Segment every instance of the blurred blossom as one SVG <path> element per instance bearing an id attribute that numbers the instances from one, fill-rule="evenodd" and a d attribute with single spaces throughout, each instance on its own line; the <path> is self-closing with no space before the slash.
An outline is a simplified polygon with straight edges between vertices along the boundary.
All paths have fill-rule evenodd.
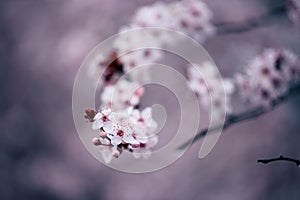
<path id="1" fill-rule="evenodd" d="M 133 68 L 145 64 L 153 63 L 159 60 L 162 56 L 162 51 L 157 50 L 149 48 L 141 48 L 141 46 L 162 46 L 163 41 L 159 38 L 151 34 L 151 32 L 147 31 L 139 30 L 141 31 L 136 31 L 129 34 L 122 35 L 122 34 L 118 37 L 114 43 L 114 48 L 117 49 L 119 55 L 121 55 L 120 60 L 124 67 L 124 71 L 127 72 Z M 124 27 L 119 31 L 121 32 L 129 31 L 133 28 L 129 27 Z"/>
<path id="2" fill-rule="evenodd" d="M 222 115 L 224 115 L 224 109 L 226 113 L 231 112 L 230 97 L 234 90 L 234 86 L 232 81 L 228 78 L 223 80 L 222 79 L 216 67 L 212 63 L 208 62 L 205 62 L 201 64 L 193 64 L 187 67 L 187 73 L 189 80 L 189 85 L 193 91 L 197 94 L 202 105 L 207 108 L 209 105 L 213 106 L 213 111 L 218 117 L 222 118 Z M 226 94 L 226 100 L 224 99 Z"/>
<path id="3" fill-rule="evenodd" d="M 175 42 L 172 33 L 163 31 L 159 29 L 147 30 L 140 29 L 140 31 L 136 31 L 129 34 L 121 34 L 137 28 L 153 27 L 155 28 L 170 29 L 184 33 L 203 43 L 206 39 L 214 34 L 215 29 L 211 21 L 212 17 L 212 13 L 206 4 L 200 0 L 184 0 L 170 3 L 159 2 L 139 8 L 133 17 L 129 25 L 121 27 L 119 31 L 120 34 L 114 42 L 111 52 L 116 52 L 119 57 L 117 57 L 123 66 L 123 70 L 125 73 L 136 67 L 146 64 L 158 62 L 162 57 L 163 52 L 161 50 L 152 48 L 150 47 L 161 48 L 167 45 L 171 45 Z M 149 73 L 145 70 L 132 72 L 131 71 L 130 76 L 137 81 L 142 81 L 149 80 Z M 102 55 L 96 58 L 96 63 L 95 67 L 99 67 L 98 63 L 100 59 L 105 60 L 108 56 Z M 109 64 L 105 63 L 106 65 L 101 67 L 105 67 Z"/>
<path id="4" fill-rule="evenodd" d="M 117 85 L 111 85 L 105 86 L 102 93 L 101 94 L 101 107 L 106 107 L 111 108 L 116 110 L 123 109 L 129 106 L 134 106 L 138 105 L 140 101 L 140 97 L 142 96 L 144 92 L 143 93 L 144 90 L 138 82 L 132 82 L 125 80 L 122 80 L 118 81 Z"/>
<path id="5" fill-rule="evenodd" d="M 237 85 L 239 94 L 245 99 L 250 101 L 255 104 L 269 105 L 270 101 L 276 98 L 288 90 L 290 84 L 298 80 L 300 71 L 300 65 L 298 57 L 292 52 L 288 50 L 284 49 L 266 49 L 263 53 L 254 58 L 246 69 L 244 74 L 237 74 L 235 77 L 235 81 Z"/>

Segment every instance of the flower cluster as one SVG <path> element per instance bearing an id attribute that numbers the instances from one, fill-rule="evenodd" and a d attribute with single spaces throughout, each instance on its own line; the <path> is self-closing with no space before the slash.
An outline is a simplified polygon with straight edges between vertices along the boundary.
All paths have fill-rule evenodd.
<path id="1" fill-rule="evenodd" d="M 189 79 L 188 83 L 191 88 L 198 96 L 201 103 L 204 107 L 211 105 L 213 110 L 213 114 L 214 114 L 218 117 L 222 118 L 225 114 L 231 111 L 230 103 L 229 99 L 234 90 L 234 85 L 230 79 L 226 79 L 222 80 L 222 78 L 217 69 L 211 62 L 207 61 L 201 64 L 193 64 L 187 67 L 187 75 Z"/>
<path id="2" fill-rule="evenodd" d="M 235 77 L 235 81 L 239 92 L 242 97 L 256 104 L 269 105 L 272 100 L 276 98 L 280 95 L 287 91 L 290 85 L 291 84 L 299 79 L 300 65 L 299 60 L 295 54 L 288 50 L 282 49 L 266 49 L 262 54 L 258 56 L 251 62 L 246 70 L 246 74 L 237 74 Z"/>
<path id="3" fill-rule="evenodd" d="M 125 150 L 132 152 L 134 157 L 138 158 L 142 156 L 147 159 L 151 153 L 151 148 L 157 144 L 158 140 L 157 136 L 154 134 L 157 126 L 156 122 L 152 118 L 152 112 L 151 108 L 147 107 L 141 112 L 133 107 L 129 107 L 128 109 L 121 111 L 117 112 L 113 112 L 109 109 L 105 109 L 98 112 L 90 110 L 86 110 L 86 117 L 89 121 L 93 122 L 92 127 L 95 130 L 99 131 L 99 136 L 94 138 L 93 139 L 93 143 L 101 148 L 100 150 L 105 162 L 109 163 L 113 157 L 118 157 Z"/>
<path id="4" fill-rule="evenodd" d="M 134 30 L 132 26 L 127 26 L 129 27 L 124 27 L 119 31 L 124 34 L 119 35 L 114 42 L 114 47 L 120 56 L 119 58 L 123 66 L 124 73 L 128 72 L 134 68 L 145 64 L 156 63 L 162 56 L 163 52 L 158 48 L 162 47 L 164 42 L 159 38 L 154 35 L 148 30 L 139 29 L 135 31 L 131 31 L 129 30 Z M 149 74 L 147 70 L 142 70 L 137 72 L 132 70 L 128 75 L 133 79 L 143 81 L 150 80 L 147 76 Z M 126 31 L 129 31 L 127 34 Z"/>
<path id="5" fill-rule="evenodd" d="M 126 73 L 134 68 L 145 64 L 154 63 L 161 59 L 163 52 L 158 49 L 174 43 L 172 33 L 164 31 L 166 29 L 182 32 L 196 39 L 200 42 L 204 42 L 206 38 L 213 35 L 216 30 L 211 22 L 212 14 L 207 5 L 200 0 L 183 0 L 170 3 L 158 2 L 151 5 L 144 6 L 137 10 L 131 21 L 127 26 L 121 27 L 119 33 L 124 33 L 127 31 L 139 29 L 138 31 L 131 32 L 128 34 L 120 34 L 113 43 L 113 46 L 109 53 L 96 58 L 96 66 L 106 70 L 105 75 L 105 81 L 110 82 L 118 73 L 116 72 L 122 72 Z M 131 78 L 143 81 L 149 79 L 147 71 L 142 70 L 129 73 Z M 162 28 L 150 30 L 148 29 L 144 30 L 142 29 L 146 27 Z"/>
<path id="6" fill-rule="evenodd" d="M 155 27 L 172 29 L 178 31 L 182 32 L 191 36 L 201 42 L 202 42 L 208 37 L 214 34 L 215 29 L 211 22 L 212 17 L 212 13 L 209 9 L 205 3 L 200 0 L 181 0 L 183 1 L 178 1 L 167 4 L 168 3 L 159 2 L 143 7 L 138 10 L 133 18 L 132 22 L 133 26 L 138 27 Z"/>
<path id="7" fill-rule="evenodd" d="M 146 70 L 136 70 L 140 65 L 155 63 L 162 58 L 162 48 L 178 41 L 173 38 L 170 30 L 182 32 L 202 42 L 215 33 L 215 26 L 211 23 L 212 14 L 207 5 L 200 0 L 183 0 L 169 3 L 159 2 L 142 7 L 137 11 L 128 25 L 121 28 L 118 36 L 113 42 L 113 48 L 95 58 L 91 65 L 103 70 L 102 92 L 100 96 L 101 108 L 107 108 L 96 111 L 88 109 L 85 113 L 85 118 L 92 122 L 92 129 L 98 131 L 99 136 L 93 139 L 93 144 L 99 147 L 105 162 L 109 163 L 113 157 L 119 157 L 124 150 L 132 152 L 135 158 L 143 157 L 147 158 L 151 153 L 151 149 L 158 143 L 158 137 L 154 134 L 158 125 L 152 118 L 152 110 L 148 107 L 140 111 L 140 100 L 144 93 L 143 83 L 148 81 L 150 73 Z M 223 79 L 214 64 L 210 62 L 197 63 L 189 65 L 187 69 L 188 85 L 198 96 L 202 106 L 211 108 L 212 117 L 224 119 L 224 115 L 231 111 L 231 96 L 235 90 L 244 98 L 257 104 L 269 105 L 271 101 L 285 92 L 293 82 L 298 81 L 300 70 L 299 60 L 292 52 L 282 49 L 267 49 L 250 63 L 245 73 L 236 75 L 233 79 Z M 296 25 L 300 24 L 299 3 L 295 0 L 289 0 L 289 16 Z M 152 29 L 142 29 L 150 26 Z"/>

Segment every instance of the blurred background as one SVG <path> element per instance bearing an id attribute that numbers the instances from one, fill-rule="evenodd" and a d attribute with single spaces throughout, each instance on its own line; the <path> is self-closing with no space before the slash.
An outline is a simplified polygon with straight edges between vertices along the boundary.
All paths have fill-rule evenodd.
<path id="1" fill-rule="evenodd" d="M 211 199 L 241 199 L 245 200 L 262 199 L 285 199 L 296 200 L 300 199 L 300 169 L 293 164 L 282 162 L 263 165 L 257 163 L 256 159 L 274 157 L 281 154 L 291 157 L 300 158 L 299 144 L 300 114 L 299 98 L 294 98 L 274 111 L 254 120 L 238 124 L 225 131 L 209 156 L 202 160 L 197 158 L 200 143 L 195 144 L 174 164 L 157 172 L 135 175 L 118 172 L 103 165 L 93 158 L 81 144 L 75 128 L 72 116 L 72 89 L 76 74 L 82 61 L 97 44 L 118 31 L 120 26 L 127 24 L 137 8 L 155 2 L 151 0 L 89 0 L 85 1 L 77 0 L 8 0 L 1 0 L 0 5 L 0 184 L 0 200 L 21 199 L 55 199 L 59 200 L 100 199 Z M 229 76 L 238 71 L 242 71 L 249 60 L 266 47 L 277 47 L 288 48 L 300 56 L 300 32 L 294 27 L 285 14 L 280 14 L 272 19 L 277 23 L 236 34 L 225 34 L 208 39 L 204 45 L 224 76 Z M 239 22 L 263 14 L 282 1 L 268 0 L 205 0 L 214 14 L 214 22 Z"/>

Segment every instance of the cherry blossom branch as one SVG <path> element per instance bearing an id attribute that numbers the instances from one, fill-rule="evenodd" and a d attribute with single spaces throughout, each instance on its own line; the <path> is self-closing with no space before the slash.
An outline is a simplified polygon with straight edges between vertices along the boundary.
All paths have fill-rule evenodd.
<path id="1" fill-rule="evenodd" d="M 295 159 L 291 158 L 285 157 L 281 155 L 282 156 L 280 156 L 276 158 L 266 159 L 261 159 L 256 161 L 259 163 L 267 164 L 275 161 L 286 161 L 294 163 L 298 166 L 296 167 L 300 167 L 300 160 Z"/>
<path id="2" fill-rule="evenodd" d="M 270 102 L 270 106 L 269 107 L 265 106 L 259 106 L 237 114 L 231 114 L 227 116 L 224 125 L 220 124 L 216 126 L 210 128 L 206 128 L 198 133 L 195 137 L 189 140 L 182 145 L 178 147 L 178 150 L 181 150 L 194 143 L 205 136 L 209 133 L 212 133 L 219 130 L 224 130 L 239 122 L 245 121 L 248 120 L 253 119 L 273 110 L 278 106 L 286 101 L 295 95 L 296 95 L 300 94 L 300 82 L 299 82 L 290 86 L 290 87 L 286 92 Z"/>
<path id="3" fill-rule="evenodd" d="M 219 23 L 215 24 L 215 25 L 217 29 L 217 34 L 220 35 L 236 33 L 240 33 L 252 30 L 259 27 L 271 25 L 274 21 L 273 19 L 275 15 L 283 14 L 287 12 L 287 6 L 285 1 L 284 3 L 272 9 L 266 13 L 260 16 L 249 19 L 243 22 L 233 23 Z"/>

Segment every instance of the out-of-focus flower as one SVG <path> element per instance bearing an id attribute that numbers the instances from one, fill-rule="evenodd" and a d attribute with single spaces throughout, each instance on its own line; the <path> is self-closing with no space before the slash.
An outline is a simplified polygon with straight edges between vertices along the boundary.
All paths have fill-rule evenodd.
<path id="1" fill-rule="evenodd" d="M 134 148 L 132 149 L 133 153 L 133 156 L 138 159 L 138 158 L 142 157 L 144 158 L 148 158 L 150 157 L 152 153 L 151 149 L 158 143 L 158 137 L 156 136 L 152 136 L 151 138 L 150 136 L 147 142 L 148 143 L 141 143 L 139 147 L 140 148 Z"/>
<path id="2" fill-rule="evenodd" d="M 200 42 L 204 42 L 206 38 L 214 34 L 215 28 L 211 22 L 212 14 L 207 5 L 200 0 L 184 0 L 170 3 L 157 2 L 151 5 L 144 6 L 137 10 L 129 25 L 121 28 L 118 36 L 115 40 L 110 54 L 105 56 L 100 56 L 95 59 L 94 65 L 107 68 L 104 73 L 104 78 L 105 82 L 111 82 L 111 80 L 115 80 L 115 75 L 129 72 L 133 68 L 147 64 L 155 63 L 161 58 L 163 53 L 160 49 L 167 45 L 172 45 L 176 39 L 176 42 L 179 38 L 174 39 L 173 33 L 169 31 L 164 31 L 167 29 L 181 32 L 192 37 Z M 136 71 L 132 71 L 128 76 L 135 81 L 141 82 L 149 80 L 149 72 L 146 70 L 140 70 Z M 148 27 L 154 28 L 156 29 L 142 29 Z M 131 30 L 136 30 L 128 33 L 126 32 Z M 94 72 L 94 70 L 89 71 Z"/>
<path id="3" fill-rule="evenodd" d="M 153 121 L 152 114 L 152 109 L 149 107 L 146 108 L 142 111 L 140 111 L 131 107 L 128 110 L 129 117 L 133 125 L 134 129 L 134 134 L 136 139 L 141 143 L 147 143 L 150 136 L 153 136 L 154 132 L 157 128 L 157 124 L 154 119 Z"/>
<path id="4" fill-rule="evenodd" d="M 98 54 L 94 56 L 94 59 L 92 59 L 89 66 L 89 70 L 88 72 L 93 76 L 100 74 L 102 74 L 104 84 L 110 84 L 115 82 L 118 77 L 122 74 L 123 74 L 123 65 L 120 61 L 118 53 L 116 50 L 112 50 L 111 52 Z"/>
<path id="5" fill-rule="evenodd" d="M 136 109 L 129 107 L 129 108 L 115 112 L 111 112 L 109 109 L 103 110 L 95 114 L 93 125 L 93 129 L 100 130 L 99 136 L 92 139 L 93 144 L 100 147 L 101 153 L 105 162 L 109 163 L 113 157 L 119 157 L 121 153 L 125 150 L 127 150 L 134 153 L 134 157 L 140 157 L 141 155 L 145 158 L 149 157 L 151 153 L 151 148 L 157 144 L 158 140 L 157 136 L 154 136 L 153 134 L 156 128 L 156 122 L 152 118 L 152 114 L 151 108 L 146 108 L 141 112 Z M 109 125 L 105 124 L 109 122 Z"/>
<path id="6" fill-rule="evenodd" d="M 145 6 L 138 9 L 133 17 L 132 22 L 133 25 L 137 27 L 156 27 L 167 28 L 171 28 L 173 22 L 172 18 L 175 16 L 172 16 L 170 10 L 170 5 L 172 4 L 167 4 L 163 2 L 155 2 L 154 4 Z"/>
<path id="7" fill-rule="evenodd" d="M 191 36 L 196 39 L 200 42 L 205 42 L 206 38 L 214 34 L 215 30 L 215 28 L 211 22 L 212 17 L 212 13 L 209 9 L 205 3 L 199 0 L 187 0 L 185 1 L 177 2 L 173 4 L 172 11 L 172 15 L 177 17 L 176 18 L 175 27 L 174 25 L 175 30 L 178 30 Z"/>
<path id="8" fill-rule="evenodd" d="M 290 18 L 294 25 L 300 29 L 300 1 L 298 0 L 288 0 L 288 14 Z"/>
<path id="9" fill-rule="evenodd" d="M 99 149 L 103 158 L 103 159 L 106 163 L 110 163 L 111 162 L 113 157 L 115 157 L 117 158 L 120 154 L 121 153 L 120 148 L 119 150 L 117 146 L 112 146 L 110 140 L 108 138 L 104 138 L 100 137 L 101 138 L 93 138 L 93 141 L 94 145 L 99 146 Z"/>
<path id="10" fill-rule="evenodd" d="M 299 60 L 295 54 L 288 50 L 282 49 L 266 49 L 262 54 L 253 59 L 250 63 L 246 70 L 246 74 L 237 74 L 235 77 L 235 81 L 238 87 L 238 91 L 241 96 L 246 99 L 256 104 L 269 105 L 270 101 L 277 98 L 280 95 L 287 91 L 287 90 L 292 82 L 299 80 L 300 64 Z"/>
<path id="11" fill-rule="evenodd" d="M 234 92 L 234 87 L 233 82 L 229 79 L 225 79 L 223 80 L 215 66 L 210 62 L 205 62 L 202 64 L 194 64 L 190 65 L 187 69 L 187 73 L 189 80 L 189 85 L 193 91 L 197 94 L 203 106 L 206 107 L 210 105 L 212 106 L 212 114 L 218 117 L 223 117 L 225 113 L 231 112 L 230 99 L 230 95 Z"/>
<path id="12" fill-rule="evenodd" d="M 151 127 L 154 122 L 152 118 L 152 110 L 149 106 L 142 111 L 142 112 L 136 109 L 131 108 L 129 111 L 131 121 L 136 125 L 145 125 L 147 127 Z"/>
<path id="13" fill-rule="evenodd" d="M 200 42 L 204 42 L 206 38 L 214 34 L 215 29 L 211 22 L 212 17 L 212 13 L 209 9 L 205 3 L 200 0 L 181 0 L 183 1 L 173 2 L 168 4 L 161 2 L 157 2 L 151 5 L 145 6 L 139 9 L 134 16 L 132 22 L 133 26 L 140 27 L 154 27 L 171 29 L 182 32 L 191 36 L 198 40 Z M 155 35 L 161 35 L 156 30 Z M 165 35 L 163 38 L 167 38 Z"/>
<path id="14" fill-rule="evenodd" d="M 138 29 L 135 31 L 127 33 L 125 32 L 132 30 L 133 26 L 129 27 L 123 27 L 120 31 L 121 33 L 114 43 L 114 48 L 117 49 L 118 53 L 120 56 L 120 61 L 123 65 L 124 73 L 128 73 L 131 70 L 136 67 L 143 66 L 141 65 L 156 63 L 162 56 L 162 51 L 156 48 L 162 47 L 162 40 L 152 34 L 148 30 Z M 141 82 L 149 80 L 149 74 L 148 70 L 143 69 L 138 71 L 131 71 L 128 75 L 133 80 Z"/>
<path id="15" fill-rule="evenodd" d="M 144 90 L 143 87 L 141 87 L 139 83 L 135 82 L 131 82 L 126 80 L 119 80 L 116 85 L 111 85 L 104 87 L 104 89 L 101 95 L 101 102 L 103 107 L 108 107 L 117 110 L 123 109 L 129 106 L 135 106 L 139 104 L 140 98 L 143 94 Z"/>

